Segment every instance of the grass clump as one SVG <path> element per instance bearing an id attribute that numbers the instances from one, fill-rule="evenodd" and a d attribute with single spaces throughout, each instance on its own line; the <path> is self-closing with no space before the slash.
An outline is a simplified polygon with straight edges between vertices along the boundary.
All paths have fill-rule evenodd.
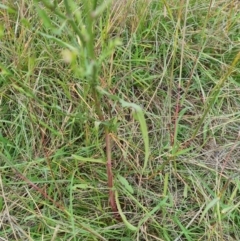
<path id="1" fill-rule="evenodd" d="M 150 1 L 146 0 L 98 1 L 76 1 L 66 0 L 61 2 L 35 1 L 24 0 L 17 3 L 4 1 L 0 6 L 0 69 L 0 212 L 0 237 L 4 240 L 182 240 L 240 240 L 239 199 L 239 83 L 239 3 L 235 1 Z"/>

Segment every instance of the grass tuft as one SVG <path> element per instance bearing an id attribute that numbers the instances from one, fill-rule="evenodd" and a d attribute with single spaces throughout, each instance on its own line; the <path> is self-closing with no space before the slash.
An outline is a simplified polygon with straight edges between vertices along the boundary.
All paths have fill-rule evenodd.
<path id="1" fill-rule="evenodd" d="M 195 240 L 240 240 L 239 160 L 240 84 L 239 1 L 187 1 L 143 0 L 81 1 L 65 0 L 61 2 L 42 0 L 3 1 L 0 6 L 0 240 L 7 240 L 162 240 L 166 241 Z"/>

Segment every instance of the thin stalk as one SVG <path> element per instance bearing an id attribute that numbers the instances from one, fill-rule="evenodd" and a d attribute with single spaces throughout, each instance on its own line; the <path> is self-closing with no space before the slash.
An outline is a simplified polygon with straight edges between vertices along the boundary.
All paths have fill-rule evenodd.
<path id="1" fill-rule="evenodd" d="M 91 73 L 89 77 L 89 84 L 91 88 L 91 92 L 93 99 L 94 104 L 96 113 L 99 119 L 103 122 L 105 121 L 104 117 L 104 113 L 101 107 L 101 94 L 97 92 L 98 80 L 98 75 L 97 60 L 94 47 L 95 47 L 94 40 L 95 40 L 94 29 L 94 23 L 96 19 L 97 15 L 93 14 L 97 7 L 97 0 L 85 2 L 85 11 L 87 12 L 86 17 L 86 23 L 87 37 L 83 36 L 76 23 L 73 17 L 71 8 L 68 0 L 64 0 L 64 4 L 67 12 L 67 16 L 60 14 L 56 7 L 44 0 L 44 4 L 46 8 L 47 8 L 57 15 L 63 19 L 68 21 L 72 28 L 74 33 L 78 35 L 82 43 L 83 48 L 85 48 L 87 53 L 87 63 L 88 67 L 92 65 Z M 115 193 L 113 189 L 114 185 L 113 178 L 112 166 L 111 153 L 111 142 L 109 130 L 109 127 L 105 126 L 105 134 L 106 154 L 105 152 L 106 158 L 106 165 L 108 180 L 109 196 L 109 200 L 111 208 L 115 215 L 116 219 L 119 219 L 119 214 L 116 203 Z M 105 5 L 104 5 L 99 9 L 102 10 Z"/>
<path id="2" fill-rule="evenodd" d="M 205 105 L 206 107 L 204 112 L 200 120 L 198 125 L 193 134 L 191 139 L 193 139 L 196 137 L 199 130 L 202 125 L 203 121 L 204 123 L 205 118 L 208 113 L 210 109 L 213 105 L 216 99 L 216 98 L 220 91 L 222 87 L 226 81 L 233 71 L 240 58 L 240 51 L 235 57 L 233 61 L 228 69 L 228 70 L 226 73 L 219 82 L 214 88 L 212 91 L 212 93 L 208 99 Z"/>
<path id="3" fill-rule="evenodd" d="M 96 58 L 94 48 L 94 38 L 95 38 L 93 29 L 94 27 L 93 22 L 94 24 L 94 18 L 93 18 L 91 13 L 92 13 L 94 9 L 93 10 L 91 1 L 87 1 L 89 2 L 86 5 L 87 9 L 86 10 L 88 13 L 86 17 L 86 26 L 87 32 L 89 36 L 88 35 L 87 47 L 86 45 L 87 49 L 88 56 L 90 60 L 90 61 L 94 61 Z"/>
<path id="4" fill-rule="evenodd" d="M 181 10 L 182 9 L 179 9 L 178 16 L 178 20 L 176 26 L 173 42 L 172 58 L 171 63 L 172 61 L 170 77 L 169 92 L 170 93 L 169 96 L 170 96 L 169 101 L 170 102 L 169 107 L 169 113 L 171 113 L 172 99 L 173 91 L 174 73 L 174 65 L 176 57 L 177 47 L 178 49 L 177 45 L 179 33 L 180 26 Z M 175 128 L 176 127 L 175 124 L 173 128 L 171 125 L 169 129 L 170 133 L 170 142 L 173 149 L 175 149 L 175 141 L 174 136 L 176 131 Z M 176 118 L 176 109 L 175 112 L 174 118 Z M 171 121 L 170 121 L 172 124 L 172 117 L 171 115 Z M 167 4 L 166 5 L 167 7 Z"/>
<path id="5" fill-rule="evenodd" d="M 111 154 L 111 141 L 109 132 L 107 126 L 105 129 L 105 136 L 106 148 L 107 166 L 108 185 L 109 191 L 109 202 L 112 210 L 116 219 L 118 219 L 120 218 L 118 210 L 116 203 L 116 195 L 114 190 L 113 189 L 114 184 L 113 181 L 112 163 Z"/>
<path id="6" fill-rule="evenodd" d="M 72 27 L 75 33 L 77 34 L 81 41 L 83 46 L 85 47 L 86 46 L 86 42 L 85 38 L 79 29 L 79 28 L 76 24 L 74 20 L 73 21 L 72 10 L 70 8 L 68 1 L 69 0 L 64 0 L 64 2 L 67 14 L 67 19 L 69 23 Z"/>
<path id="7" fill-rule="evenodd" d="M 87 50 L 89 58 L 90 64 L 94 65 L 93 66 L 90 83 L 95 106 L 98 117 L 101 121 L 104 121 L 104 115 L 101 106 L 101 95 L 98 93 L 96 88 L 98 84 L 98 77 L 97 72 L 96 57 L 94 47 L 94 33 L 93 29 L 94 27 L 93 22 L 94 24 L 94 18 L 92 15 L 92 11 L 94 11 L 97 5 L 96 4 L 96 0 L 95 0 L 93 4 L 93 8 L 91 10 L 91 5 L 90 1 L 87 5 L 88 9 L 87 22 L 86 26 L 88 31 L 89 37 L 89 39 L 87 43 Z M 115 193 L 113 189 L 114 188 L 113 175 L 112 169 L 111 148 L 111 141 L 109 131 L 109 127 L 105 126 L 105 130 L 106 158 L 106 165 L 108 181 L 109 195 L 109 201 L 112 211 L 114 214 L 116 219 L 119 219 L 119 214 L 118 209 L 116 204 L 116 200 Z"/>
<path id="8" fill-rule="evenodd" d="M 120 216 L 119 215 L 118 209 L 116 203 L 116 195 L 114 189 L 114 185 L 112 167 L 112 163 L 111 152 L 112 154 L 111 147 L 111 140 L 108 126 L 105 126 L 105 133 L 106 153 L 106 165 L 108 181 L 109 195 L 109 203 L 116 219 L 119 220 Z M 99 94 L 99 92 L 98 94 L 95 87 L 93 90 L 93 98 L 95 101 L 96 112 L 98 116 L 98 117 L 103 123 L 104 119 L 103 112 L 102 112 L 100 103 Z"/>
<path id="9" fill-rule="evenodd" d="M 182 41 L 181 58 L 181 62 L 179 78 L 178 87 L 178 94 L 176 103 L 176 107 L 174 117 L 173 138 L 171 138 L 171 144 L 173 148 L 173 152 L 175 152 L 177 147 L 177 135 L 178 129 L 177 131 L 178 121 L 178 116 L 180 108 L 180 93 L 181 85 L 182 71 L 183 53 L 184 48 L 185 28 L 185 23 L 184 26 L 184 32 Z M 172 66 L 171 79 L 171 83 L 172 83 L 174 76 L 173 78 L 174 68 L 174 64 L 176 56 L 177 44 L 178 39 L 179 41 L 179 35 L 180 27 L 182 12 L 182 7 L 184 3 L 183 0 L 181 2 L 181 6 L 178 13 L 178 19 L 177 23 L 175 36 L 174 43 L 174 49 Z M 187 7 L 186 10 L 187 12 Z M 172 92 L 172 89 L 171 90 Z"/>

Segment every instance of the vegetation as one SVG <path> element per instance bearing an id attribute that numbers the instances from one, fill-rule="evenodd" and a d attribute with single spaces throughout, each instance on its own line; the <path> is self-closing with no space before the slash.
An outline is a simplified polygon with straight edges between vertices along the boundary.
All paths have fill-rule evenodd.
<path id="1" fill-rule="evenodd" d="M 240 44 L 239 40 L 240 6 L 237 0 L 200 1 L 152 0 L 94 0 L 90 1 L 72 0 L 57 1 L 35 0 L 8 1 L 4 0 L 0 4 L 0 190 L 0 240 L 70 240 L 119 240 L 124 241 L 139 240 L 188 240 L 240 240 L 240 183 L 239 179 L 240 133 Z"/>

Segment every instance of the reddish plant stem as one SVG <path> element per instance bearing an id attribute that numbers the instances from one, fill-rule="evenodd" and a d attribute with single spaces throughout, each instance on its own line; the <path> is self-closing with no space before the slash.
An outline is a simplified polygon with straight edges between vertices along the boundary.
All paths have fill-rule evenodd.
<path id="1" fill-rule="evenodd" d="M 111 141 L 109 133 L 106 126 L 105 131 L 105 136 L 106 148 L 107 166 L 106 164 L 108 180 L 109 196 L 109 202 L 112 210 L 114 214 L 115 218 L 119 220 L 120 218 L 117 207 L 115 197 L 116 199 L 115 193 L 113 189 L 113 178 L 112 167 L 111 150 Z"/>
<path id="2" fill-rule="evenodd" d="M 116 203 L 115 194 L 114 189 L 113 191 L 114 186 L 113 177 L 112 167 L 111 150 L 111 141 L 109 131 L 109 127 L 105 126 L 105 134 L 106 154 L 106 165 L 108 181 L 109 195 L 109 203 L 113 213 L 114 213 L 115 218 L 119 221 L 120 217 Z M 93 95 L 94 101 L 95 99 L 96 112 L 98 116 L 99 119 L 103 122 L 105 121 L 102 109 L 101 108 L 99 99 L 95 88 L 94 87 Z"/>

